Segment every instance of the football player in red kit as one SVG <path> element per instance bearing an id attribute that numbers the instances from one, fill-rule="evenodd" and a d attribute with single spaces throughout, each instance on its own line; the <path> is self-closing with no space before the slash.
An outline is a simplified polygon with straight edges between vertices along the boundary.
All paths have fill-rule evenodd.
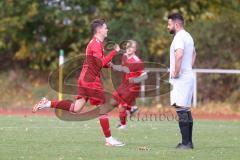
<path id="1" fill-rule="evenodd" d="M 92 39 L 88 44 L 86 50 L 86 55 L 83 66 L 78 81 L 78 94 L 75 101 L 67 100 L 55 101 L 51 101 L 43 97 L 40 102 L 36 104 L 33 108 L 33 113 L 40 109 L 47 108 L 55 108 L 65 110 L 71 112 L 76 113 L 80 112 L 87 102 L 88 100 L 91 105 L 95 105 L 101 107 L 105 102 L 103 86 L 101 79 L 100 72 L 103 67 L 108 67 L 108 64 L 117 53 L 120 49 L 118 45 L 115 45 L 114 49 L 106 56 L 104 56 L 104 51 L 103 40 L 107 37 L 108 29 L 106 24 L 103 19 L 95 19 L 91 24 L 91 31 L 93 35 Z M 125 144 L 112 137 L 109 125 L 109 119 L 107 113 L 99 115 L 99 121 L 106 139 L 106 146 L 122 146 Z"/>
<path id="2" fill-rule="evenodd" d="M 140 82 L 146 79 L 147 79 L 147 75 L 144 71 L 144 66 L 142 61 L 135 53 L 137 49 L 137 42 L 133 40 L 128 40 L 127 44 L 126 45 L 126 54 L 125 52 L 123 57 L 122 55 L 122 66 L 126 66 L 129 70 L 129 73 L 125 73 L 123 77 L 123 79 L 121 83 L 117 89 L 113 94 L 114 99 L 118 102 L 119 111 L 120 125 L 117 127 L 120 129 L 124 129 L 126 128 L 127 110 L 131 111 L 131 106 L 134 106 L 136 98 L 138 97 L 140 89 Z M 111 65 L 114 70 L 114 66 L 112 63 Z"/>

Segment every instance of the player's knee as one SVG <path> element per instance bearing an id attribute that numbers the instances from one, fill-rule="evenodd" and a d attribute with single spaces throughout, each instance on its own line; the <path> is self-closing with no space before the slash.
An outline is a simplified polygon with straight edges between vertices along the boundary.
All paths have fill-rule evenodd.
<path id="1" fill-rule="evenodd" d="M 72 111 L 76 113 L 77 113 L 81 112 L 85 105 L 86 101 L 86 100 L 82 98 L 83 99 L 79 99 L 75 102 L 75 106 L 74 104 Z"/>

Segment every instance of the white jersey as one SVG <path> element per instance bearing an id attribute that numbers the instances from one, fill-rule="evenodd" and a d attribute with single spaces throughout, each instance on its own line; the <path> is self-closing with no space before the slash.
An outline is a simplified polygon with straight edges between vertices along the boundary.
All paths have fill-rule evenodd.
<path id="1" fill-rule="evenodd" d="M 176 50 L 179 49 L 183 49 L 183 56 L 180 70 L 179 74 L 179 78 L 175 79 L 170 79 L 170 83 L 171 83 L 173 88 L 172 88 L 170 96 L 171 101 L 171 105 L 175 104 L 178 106 L 185 107 L 189 107 L 191 106 L 191 102 L 193 91 L 194 78 L 192 70 L 192 59 L 195 48 L 194 46 L 194 42 L 190 34 L 184 30 L 180 30 L 180 31 L 176 33 L 172 42 L 170 49 L 170 75 L 175 69 L 175 58 Z"/>
<path id="2" fill-rule="evenodd" d="M 184 72 L 185 71 L 192 71 L 192 61 L 193 51 L 195 50 L 194 46 L 194 42 L 190 34 L 184 30 L 179 30 L 181 31 L 177 32 L 171 44 L 170 51 L 170 73 L 172 73 L 175 69 L 175 53 L 177 49 L 183 49 L 184 51 L 182 62 L 180 70 L 180 74 Z"/>

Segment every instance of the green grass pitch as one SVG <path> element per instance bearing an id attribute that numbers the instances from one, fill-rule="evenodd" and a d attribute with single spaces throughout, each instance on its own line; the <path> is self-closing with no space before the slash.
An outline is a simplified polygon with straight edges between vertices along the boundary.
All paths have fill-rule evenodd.
<path id="1" fill-rule="evenodd" d="M 62 121 L 54 117 L 41 117 L 35 116 L 31 117 L 15 116 L 0 116 L 0 160 L 15 160 L 19 159 L 40 160 L 46 159 L 57 160 L 176 160 L 201 160 L 205 159 L 218 160 L 237 160 L 240 156 L 240 121 L 204 121 L 196 120 L 194 123 L 194 131 L 193 135 L 195 150 L 177 150 L 173 147 L 180 141 L 180 137 L 177 122 L 175 121 L 130 121 L 127 130 L 122 131 L 116 130 L 117 119 L 111 118 L 111 127 L 113 136 L 125 142 L 126 146 L 117 148 L 104 146 L 104 139 L 97 119 L 89 121 L 73 122 L 68 122 Z"/>

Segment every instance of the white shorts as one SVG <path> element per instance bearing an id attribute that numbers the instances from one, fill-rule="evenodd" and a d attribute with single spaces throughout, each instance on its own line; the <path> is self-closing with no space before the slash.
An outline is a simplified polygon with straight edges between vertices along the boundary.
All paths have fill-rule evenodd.
<path id="1" fill-rule="evenodd" d="M 172 89 L 170 93 L 170 97 L 171 105 L 176 105 L 184 108 L 188 108 L 191 107 L 192 98 L 193 94 L 194 82 L 194 78 L 193 73 L 189 73 L 187 74 L 178 76 L 180 77 L 176 79 L 170 79 L 170 84 L 172 85 Z"/>

